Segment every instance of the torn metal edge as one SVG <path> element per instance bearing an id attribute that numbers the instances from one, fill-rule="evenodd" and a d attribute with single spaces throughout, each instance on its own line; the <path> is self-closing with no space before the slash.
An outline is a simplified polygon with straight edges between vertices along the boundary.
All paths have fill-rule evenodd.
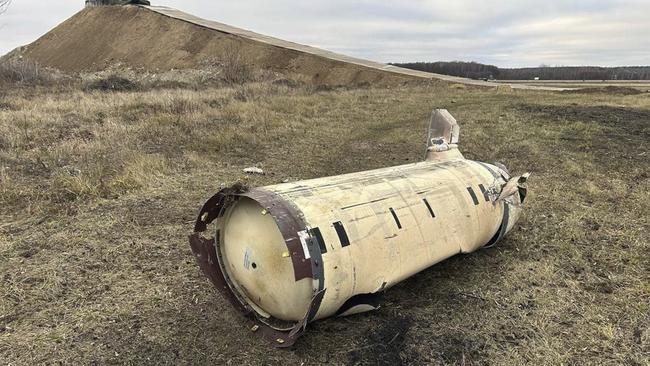
<path id="1" fill-rule="evenodd" d="M 325 294 L 324 283 L 324 274 L 320 249 L 316 240 L 309 238 L 308 243 L 309 254 L 305 255 L 298 233 L 302 231 L 309 232 L 300 212 L 276 193 L 260 189 L 254 189 L 250 190 L 242 185 L 235 185 L 219 192 L 209 199 L 202 207 L 197 218 L 193 234 L 189 236 L 190 247 L 201 269 L 217 289 L 244 317 L 253 332 L 258 332 L 275 346 L 279 348 L 287 348 L 293 346 L 299 337 L 305 332 L 307 324 L 315 318 Z M 305 317 L 288 329 L 277 329 L 261 319 L 255 311 L 242 299 L 233 290 L 226 275 L 220 265 L 214 238 L 208 240 L 203 235 L 209 225 L 220 217 L 226 208 L 235 201 L 239 197 L 247 197 L 254 200 L 264 207 L 274 218 L 283 236 L 293 262 L 296 281 L 307 278 L 313 278 L 318 284 Z"/>

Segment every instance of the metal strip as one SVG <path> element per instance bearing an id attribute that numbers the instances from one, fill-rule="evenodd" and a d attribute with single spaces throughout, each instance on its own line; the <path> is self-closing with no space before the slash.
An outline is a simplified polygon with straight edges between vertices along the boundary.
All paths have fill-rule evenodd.
<path id="1" fill-rule="evenodd" d="M 402 229 L 402 226 L 398 217 L 394 209 L 393 208 L 389 208 L 389 210 L 391 213 L 393 217 L 395 222 L 396 222 L 398 229 Z"/>
<path id="2" fill-rule="evenodd" d="M 477 196 L 472 187 L 467 187 L 467 191 L 468 191 L 473 201 L 474 205 L 479 205 L 479 201 Z"/>
<path id="3" fill-rule="evenodd" d="M 382 291 L 376 293 L 370 294 L 359 294 L 352 297 L 345 302 L 337 311 L 335 315 L 339 316 L 343 314 L 347 311 L 357 306 L 362 305 L 366 305 L 376 309 L 380 309 L 381 302 L 384 296 L 384 292 Z"/>
<path id="4" fill-rule="evenodd" d="M 343 225 L 342 222 L 338 221 L 340 222 L 333 223 L 333 225 L 336 231 L 340 241 L 342 247 L 346 247 L 350 245 L 350 243 L 349 238 Z"/>
<path id="5" fill-rule="evenodd" d="M 327 247 L 321 232 L 319 228 L 317 227 L 309 230 L 310 234 L 318 243 L 320 250 L 321 254 L 323 254 L 327 253 Z"/>
<path id="6" fill-rule="evenodd" d="M 214 239 L 207 239 L 203 237 L 197 232 L 189 237 L 191 248 L 201 269 L 205 274 L 230 303 L 237 309 L 243 312 L 246 317 L 250 315 L 252 311 L 248 306 L 241 303 L 237 297 L 232 293 L 223 273 L 218 265 L 216 250 L 214 244 Z"/>
<path id="7" fill-rule="evenodd" d="M 500 226 L 494 235 L 490 240 L 490 241 L 483 246 L 484 250 L 490 248 L 497 244 L 504 236 L 507 229 L 509 223 L 510 209 L 508 204 L 504 202 L 504 211 L 502 220 Z"/>
<path id="8" fill-rule="evenodd" d="M 509 224 L 510 210 L 509 204 L 505 202 L 504 203 L 504 212 L 503 219 L 499 234 L 499 238 L 497 241 L 501 240 L 505 235 L 506 233 L 507 228 Z"/>
<path id="9" fill-rule="evenodd" d="M 313 278 L 318 281 L 317 291 L 324 291 L 324 267 L 322 257 L 322 253 L 318 244 L 318 241 L 315 236 L 310 236 L 307 242 L 308 248 L 310 252 L 312 267 Z"/>
<path id="10" fill-rule="evenodd" d="M 379 202 L 395 197 L 395 195 L 391 195 L 393 196 L 385 197 L 380 199 L 376 199 L 371 201 L 360 203 L 348 206 L 342 207 L 341 206 L 341 210 L 345 210 L 358 207 L 360 206 L 367 205 Z"/>
<path id="11" fill-rule="evenodd" d="M 493 170 L 490 166 L 482 162 L 475 161 L 477 163 L 490 172 L 491 175 L 497 180 L 501 178 L 501 175 Z"/>
<path id="12" fill-rule="evenodd" d="M 490 198 L 488 192 L 483 184 L 479 184 L 479 187 L 483 195 L 486 202 L 489 202 L 490 200 Z"/>
<path id="13" fill-rule="evenodd" d="M 432 217 L 433 218 L 437 217 L 436 216 L 431 206 L 426 198 L 424 198 L 423 201 L 427 208 L 429 212 Z"/>

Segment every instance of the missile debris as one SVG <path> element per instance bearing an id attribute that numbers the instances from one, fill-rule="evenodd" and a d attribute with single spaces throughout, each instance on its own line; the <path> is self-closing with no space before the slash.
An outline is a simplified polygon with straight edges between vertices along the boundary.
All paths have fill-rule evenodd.
<path id="1" fill-rule="evenodd" d="M 308 323 L 328 317 L 349 315 L 377 309 L 386 290 L 413 275 L 451 256 L 493 246 L 511 230 L 519 217 L 526 195 L 528 174 L 512 177 L 505 167 L 465 159 L 459 150 L 459 126 L 447 110 L 434 110 L 429 135 L 425 161 L 407 165 L 257 188 L 236 185 L 222 190 L 207 201 L 200 211 L 190 243 L 200 267 L 218 289 L 250 321 L 250 329 L 265 336 L 278 347 L 290 347 L 306 329 Z M 214 238 L 203 237 L 210 223 L 215 225 Z"/>
<path id="2" fill-rule="evenodd" d="M 243 169 L 243 172 L 249 174 L 253 174 L 264 175 L 265 173 L 261 168 L 255 167 L 251 167 Z"/>

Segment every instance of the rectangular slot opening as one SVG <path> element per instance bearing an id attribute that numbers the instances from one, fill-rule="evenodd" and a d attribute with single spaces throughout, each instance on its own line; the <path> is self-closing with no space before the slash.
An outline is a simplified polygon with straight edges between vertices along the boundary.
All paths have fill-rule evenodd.
<path id="1" fill-rule="evenodd" d="M 479 184 L 479 187 L 484 197 L 486 202 L 489 202 L 490 200 L 488 193 L 486 189 L 483 184 Z"/>
<path id="2" fill-rule="evenodd" d="M 389 209 L 397 225 L 398 229 L 402 229 L 402 226 L 398 217 L 396 213 L 393 208 L 391 208 Z"/>
<path id="3" fill-rule="evenodd" d="M 337 222 L 333 224 L 333 225 L 336 231 L 340 241 L 342 247 L 346 247 L 350 245 L 350 242 L 347 234 L 342 222 Z"/>
<path id="4" fill-rule="evenodd" d="M 431 206 L 426 198 L 424 198 L 423 201 L 429 212 L 432 218 L 434 218 L 436 217 L 434 212 Z"/>
<path id="5" fill-rule="evenodd" d="M 478 198 L 475 193 L 472 187 L 468 187 L 467 189 L 475 205 L 479 205 L 479 201 Z"/>
<path id="6" fill-rule="evenodd" d="M 327 252 L 327 248 L 326 246 L 320 230 L 318 227 L 309 230 L 311 236 L 317 241 L 320 248 L 322 254 L 328 253 Z"/>

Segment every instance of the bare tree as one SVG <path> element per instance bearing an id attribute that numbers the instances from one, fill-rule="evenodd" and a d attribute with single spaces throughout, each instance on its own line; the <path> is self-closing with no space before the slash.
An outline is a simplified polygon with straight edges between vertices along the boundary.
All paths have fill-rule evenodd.
<path id="1" fill-rule="evenodd" d="M 0 14 L 4 13 L 6 10 L 6 9 L 11 2 L 11 0 L 0 0 Z"/>

